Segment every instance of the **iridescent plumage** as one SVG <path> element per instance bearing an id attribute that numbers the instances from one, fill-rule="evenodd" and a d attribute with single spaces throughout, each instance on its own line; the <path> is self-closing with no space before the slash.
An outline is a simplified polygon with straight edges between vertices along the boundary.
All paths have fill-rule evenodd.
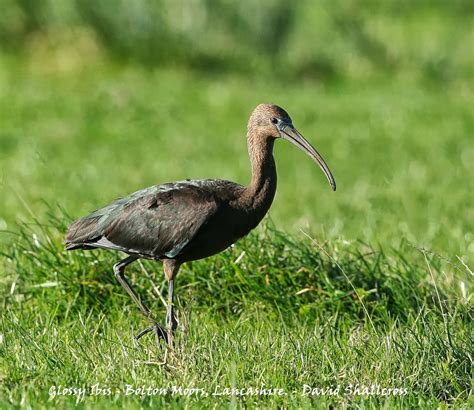
<path id="1" fill-rule="evenodd" d="M 241 185 L 229 181 L 208 179 L 210 180 L 189 180 L 152 186 L 133 193 L 125 198 L 121 198 L 81 219 L 73 223 L 69 229 L 66 239 L 66 249 L 84 249 L 103 248 L 122 251 L 132 255 L 154 259 L 166 259 L 175 258 L 184 261 L 197 258 L 186 259 L 189 250 L 193 248 L 193 241 L 204 235 L 209 227 L 231 210 L 232 204 L 244 189 Z M 218 240 L 219 244 L 234 239 L 237 232 L 227 231 L 230 239 L 226 241 Z"/>
<path id="2" fill-rule="evenodd" d="M 332 175 L 324 161 L 314 148 L 297 132 L 285 110 L 273 104 L 260 104 L 253 112 L 248 122 L 247 143 L 252 169 L 251 183 L 246 187 L 230 181 L 210 179 L 206 180 L 189 180 L 152 186 L 115 201 L 74 222 L 70 227 L 66 236 L 65 245 L 68 250 L 102 248 L 124 252 L 130 255 L 114 266 L 115 275 L 146 317 L 153 322 L 153 326 L 140 333 L 139 337 L 151 330 L 155 330 L 157 337 L 170 341 L 177 324 L 173 311 L 174 280 L 182 263 L 207 257 L 222 251 L 256 227 L 266 214 L 274 198 L 277 179 L 273 151 L 274 141 L 280 137 L 288 140 L 311 156 L 320 166 L 334 190 L 336 186 Z M 163 260 L 165 276 L 169 283 L 166 326 L 166 332 L 153 317 L 124 276 L 125 266 L 139 258 Z"/>

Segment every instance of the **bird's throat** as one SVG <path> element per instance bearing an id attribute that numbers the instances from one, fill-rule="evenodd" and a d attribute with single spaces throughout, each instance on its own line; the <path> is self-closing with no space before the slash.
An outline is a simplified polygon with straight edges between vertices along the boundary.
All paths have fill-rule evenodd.
<path id="1" fill-rule="evenodd" d="M 250 208 L 266 213 L 272 202 L 276 191 L 277 176 L 275 163 L 273 155 L 274 138 L 262 139 L 258 139 L 256 142 L 249 138 L 248 142 L 248 146 L 252 172 L 250 184 L 246 188 L 243 194 L 243 199 Z"/>

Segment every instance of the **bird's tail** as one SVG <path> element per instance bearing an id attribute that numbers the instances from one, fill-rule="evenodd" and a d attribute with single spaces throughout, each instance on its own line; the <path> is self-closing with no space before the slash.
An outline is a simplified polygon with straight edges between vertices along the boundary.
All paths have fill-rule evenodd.
<path id="1" fill-rule="evenodd" d="M 64 242 L 66 250 L 83 249 L 90 249 L 91 247 L 89 244 L 99 239 L 102 235 L 99 229 L 98 223 L 101 217 L 85 217 L 87 218 L 82 218 L 74 222 L 68 229 Z"/>

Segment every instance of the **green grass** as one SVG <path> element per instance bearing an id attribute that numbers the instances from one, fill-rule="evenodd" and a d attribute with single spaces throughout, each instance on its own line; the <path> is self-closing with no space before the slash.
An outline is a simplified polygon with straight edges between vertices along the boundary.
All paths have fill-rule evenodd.
<path id="1" fill-rule="evenodd" d="M 52 220 L 49 227 L 25 227 L 13 243 L 7 258 L 7 267 L 13 280 L 7 288 L 0 328 L 3 340 L 0 346 L 2 357 L 0 397 L 3 403 L 39 403 L 73 407 L 75 397 L 57 397 L 47 402 L 50 386 L 84 387 L 90 389 L 96 384 L 113 390 L 110 398 L 85 397 L 80 404 L 87 408 L 100 401 L 105 406 L 174 404 L 180 407 L 199 404 L 206 407 L 220 407 L 230 403 L 265 406 L 304 407 L 348 404 L 372 408 L 383 405 L 389 407 L 437 406 L 441 403 L 467 405 L 472 387 L 472 347 L 474 343 L 472 324 L 472 290 L 465 281 L 465 268 L 442 260 L 437 256 L 405 245 L 397 250 L 383 251 L 360 243 L 338 242 L 322 245 L 314 240 L 295 240 L 267 226 L 216 257 L 187 265 L 180 274 L 178 290 L 180 327 L 176 349 L 168 354 L 167 364 L 160 364 L 163 354 L 150 336 L 133 345 L 132 337 L 146 325 L 136 308 L 115 281 L 110 270 L 117 257 L 107 252 L 65 252 L 57 239 L 65 226 Z M 152 286 L 162 291 L 164 286 L 160 266 L 149 261 L 129 268 L 129 276 L 159 317 L 165 313 Z M 317 387 L 340 386 L 341 391 L 357 383 L 362 386 L 379 385 L 383 388 L 407 388 L 407 394 L 401 397 L 346 395 L 305 397 L 301 391 L 305 384 Z M 204 388 L 209 397 L 164 396 L 138 397 L 125 396 L 126 385 L 170 388 L 174 386 Z M 288 395 L 280 397 L 247 397 L 243 398 L 212 396 L 217 386 L 282 388 Z"/>
<path id="2" fill-rule="evenodd" d="M 372 78 L 368 81 L 323 84 L 312 82 L 281 82 L 278 77 L 205 76 L 187 71 L 164 69 L 151 70 L 130 66 L 119 68 L 97 57 L 97 61 L 63 67 L 72 57 L 64 52 L 35 55 L 28 60 L 6 60 L 0 68 L 2 126 L 0 130 L 0 192 L 3 204 L 0 216 L 0 228 L 10 229 L 17 220 L 30 220 L 30 210 L 40 218 L 51 204 L 59 204 L 73 216 L 80 216 L 118 197 L 153 184 L 181 179 L 217 177 L 247 183 L 249 179 L 249 165 L 245 142 L 246 123 L 250 112 L 259 102 L 274 101 L 288 110 L 296 126 L 325 157 L 335 176 L 339 190 L 334 194 L 314 162 L 290 144 L 278 140 L 275 154 L 279 177 L 278 192 L 270 213 L 278 227 L 298 235 L 301 228 L 328 239 L 355 238 L 397 246 L 402 236 L 418 246 L 425 246 L 445 255 L 459 255 L 470 265 L 474 259 L 474 192 L 467 187 L 474 178 L 472 135 L 474 124 L 471 107 L 474 96 L 473 82 L 465 79 L 438 86 L 404 78 Z"/>
<path id="3" fill-rule="evenodd" d="M 59 397 L 48 401 L 51 386 L 88 387 L 98 384 L 112 389 L 111 398 L 86 396 L 82 407 L 144 407 L 170 404 L 176 407 L 224 407 L 229 404 L 269 407 L 353 406 L 363 408 L 472 406 L 473 308 L 472 265 L 474 258 L 473 194 L 468 182 L 474 179 L 472 136 L 474 128 L 471 105 L 474 89 L 469 79 L 457 78 L 441 86 L 402 74 L 365 80 L 321 83 L 310 81 L 280 81 L 277 76 L 206 75 L 180 69 L 149 69 L 110 62 L 99 52 L 84 64 L 66 49 L 44 50 L 39 45 L 24 59 L 3 55 L 0 60 L 0 150 L 1 240 L 0 406 L 75 407 L 75 398 Z M 218 177 L 245 183 L 249 178 L 244 133 L 249 111 L 261 101 L 273 101 L 287 108 L 299 130 L 322 152 L 338 181 L 338 191 L 333 193 L 318 168 L 296 148 L 279 140 L 275 153 L 279 175 L 278 193 L 268 219 L 255 233 L 220 255 L 183 266 L 177 285 L 181 326 L 175 349 L 162 365 L 163 354 L 148 336 L 135 346 L 132 336 L 147 325 L 110 272 L 119 255 L 105 252 L 64 252 L 61 242 L 68 222 L 122 195 L 152 184 L 176 179 Z M 281 397 L 246 397 L 124 396 L 124 386 L 197 387 L 212 393 L 216 387 L 279 387 L 289 394 Z M 165 314 L 153 286 L 165 291 L 160 265 L 146 262 L 130 266 L 129 277 L 159 317 Z M 346 395 L 305 398 L 301 393 L 303 385 L 344 388 L 355 384 L 408 389 L 404 397 Z"/>

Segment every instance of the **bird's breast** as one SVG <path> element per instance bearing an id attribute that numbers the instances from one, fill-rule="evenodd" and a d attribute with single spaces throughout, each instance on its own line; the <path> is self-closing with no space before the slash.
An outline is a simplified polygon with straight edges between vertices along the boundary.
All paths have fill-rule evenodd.
<path id="1" fill-rule="evenodd" d="M 265 212 L 250 212 L 231 206 L 226 206 L 219 210 L 198 233 L 181 252 L 177 259 L 182 262 L 200 259 L 216 254 L 224 250 L 246 235 L 257 226 L 265 214 Z"/>

